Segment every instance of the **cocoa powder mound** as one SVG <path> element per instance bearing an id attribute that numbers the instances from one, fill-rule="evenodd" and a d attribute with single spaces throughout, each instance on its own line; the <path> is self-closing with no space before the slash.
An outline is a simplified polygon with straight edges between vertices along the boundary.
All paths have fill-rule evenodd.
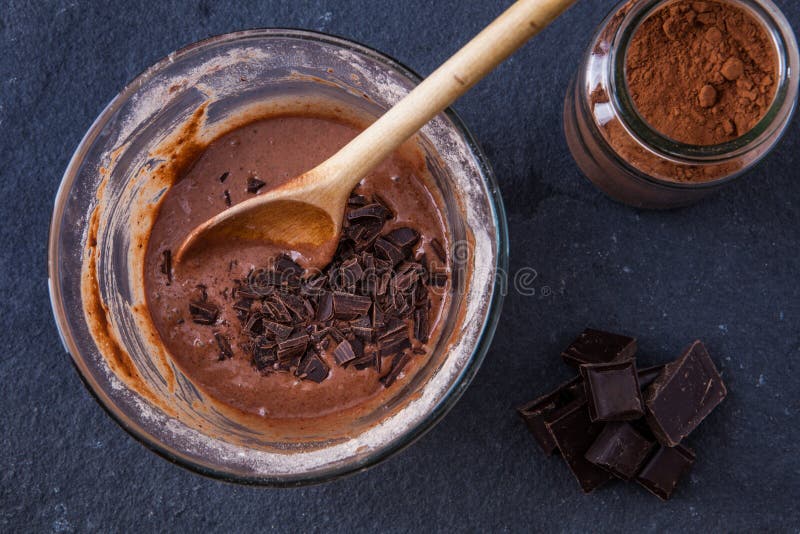
<path id="1" fill-rule="evenodd" d="M 708 146 L 730 141 L 750 131 L 767 112 L 776 91 L 776 51 L 765 29 L 749 14 L 740 8 L 723 1 L 696 1 L 680 0 L 661 7 L 644 21 L 634 35 L 628 48 L 626 59 L 626 74 L 629 92 L 638 112 L 655 130 L 676 141 L 694 145 Z"/>

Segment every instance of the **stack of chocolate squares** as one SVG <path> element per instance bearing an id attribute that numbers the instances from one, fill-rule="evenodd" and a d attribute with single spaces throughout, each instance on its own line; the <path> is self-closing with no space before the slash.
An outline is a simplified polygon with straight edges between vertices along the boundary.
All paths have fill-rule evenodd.
<path id="1" fill-rule="evenodd" d="M 665 365 L 637 369 L 635 358 L 637 344 L 634 338 L 587 328 L 562 354 L 564 361 L 579 369 L 579 375 L 550 393 L 534 400 L 518 409 L 528 428 L 546 454 L 559 451 L 586 494 L 614 478 L 636 482 L 662 499 L 669 500 L 680 478 L 694 465 L 695 453 L 682 442 L 727 395 L 726 387 L 701 341 L 693 342 L 676 361 Z"/>

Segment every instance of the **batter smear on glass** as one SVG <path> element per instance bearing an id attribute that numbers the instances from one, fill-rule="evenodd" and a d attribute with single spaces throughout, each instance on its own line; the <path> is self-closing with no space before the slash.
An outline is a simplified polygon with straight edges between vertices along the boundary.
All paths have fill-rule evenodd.
<path id="1" fill-rule="evenodd" d="M 194 227 L 230 206 L 281 185 L 329 157 L 362 130 L 347 121 L 325 117 L 290 115 L 262 119 L 230 132 L 211 143 L 182 177 L 165 193 L 148 243 L 144 280 L 150 314 L 166 348 L 181 369 L 199 388 L 219 401 L 250 414 L 273 418 L 314 418 L 375 404 L 424 366 L 436 341 L 447 297 L 448 274 L 446 225 L 436 190 L 420 151 L 398 150 L 358 185 L 348 201 L 342 236 L 332 262 L 320 271 L 309 267 L 318 263 L 314 250 L 282 250 L 270 244 L 236 243 L 210 246 L 173 271 L 171 254 Z"/>

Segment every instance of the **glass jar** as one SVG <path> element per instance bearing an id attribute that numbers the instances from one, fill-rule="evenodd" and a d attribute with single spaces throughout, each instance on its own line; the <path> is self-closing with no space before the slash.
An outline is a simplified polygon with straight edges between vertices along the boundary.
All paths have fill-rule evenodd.
<path id="1" fill-rule="evenodd" d="M 751 168 L 775 147 L 788 125 L 797 103 L 800 62 L 796 38 L 788 21 L 771 0 L 725 0 L 730 4 L 743 10 L 762 25 L 774 46 L 777 60 L 775 97 L 764 116 L 749 132 L 729 142 L 710 146 L 690 145 L 674 141 L 650 127 L 637 111 L 628 90 L 625 72 L 627 48 L 641 23 L 657 10 L 676 0 L 627 0 L 617 5 L 602 23 L 567 91 L 564 110 L 564 128 L 569 147 L 580 169 L 599 189 L 618 201 L 640 208 L 671 208 L 691 204 L 730 183 Z"/>

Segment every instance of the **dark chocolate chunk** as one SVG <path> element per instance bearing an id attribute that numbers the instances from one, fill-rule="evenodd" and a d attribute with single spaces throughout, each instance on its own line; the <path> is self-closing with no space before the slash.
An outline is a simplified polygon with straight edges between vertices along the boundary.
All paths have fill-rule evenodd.
<path id="1" fill-rule="evenodd" d="M 277 363 L 276 344 L 264 338 L 259 338 L 253 345 L 253 356 L 252 361 L 258 370 L 262 371 L 272 367 L 273 365 Z"/>
<path id="2" fill-rule="evenodd" d="M 604 363 L 632 358 L 637 348 L 636 340 L 627 336 L 586 328 L 562 353 L 563 359 L 568 363 L 575 366 L 583 364 Z"/>
<path id="3" fill-rule="evenodd" d="M 301 356 L 306 352 L 310 338 L 307 334 L 298 334 L 278 343 L 277 357 L 280 362 L 285 362 L 290 361 L 299 356 Z"/>
<path id="4" fill-rule="evenodd" d="M 172 259 L 171 250 L 167 249 L 162 252 L 163 260 L 161 264 L 160 269 L 163 274 L 167 276 L 167 285 L 171 284 L 173 279 L 172 268 Z"/>
<path id="5" fill-rule="evenodd" d="M 645 438 L 628 423 L 624 422 L 612 422 L 605 425 L 603 430 L 585 455 L 586 459 L 595 464 L 606 469 L 620 479 L 629 480 L 634 477 L 655 445 L 652 441 Z"/>
<path id="6" fill-rule="evenodd" d="M 227 179 L 228 178 L 230 173 L 228 172 L 224 172 L 219 178 L 220 183 L 224 183 Z"/>
<path id="7" fill-rule="evenodd" d="M 383 238 L 378 238 L 375 242 L 374 247 L 376 256 L 391 262 L 392 266 L 396 265 L 404 259 L 405 255 L 402 250 Z"/>
<path id="8" fill-rule="evenodd" d="M 643 390 L 645 389 L 660 375 L 664 368 L 664 365 L 657 365 L 637 370 L 640 389 Z"/>
<path id="9" fill-rule="evenodd" d="M 378 343 L 378 353 L 380 357 L 392 356 L 406 350 L 411 348 L 411 343 L 406 332 L 397 332 L 397 333 L 380 339 Z"/>
<path id="10" fill-rule="evenodd" d="M 340 343 L 339 343 L 334 351 L 334 357 L 338 365 L 344 365 L 353 360 L 357 358 L 352 347 L 349 341 L 345 339 Z"/>
<path id="11" fill-rule="evenodd" d="M 443 287 L 447 284 L 448 276 L 446 271 L 433 271 L 429 273 L 430 283 L 435 286 L 439 287 Z"/>
<path id="12" fill-rule="evenodd" d="M 381 379 L 381 381 L 386 388 L 390 387 L 397 379 L 405 367 L 411 359 L 410 354 L 404 354 L 394 359 L 392 366 L 388 374 Z"/>
<path id="13" fill-rule="evenodd" d="M 251 176 L 247 180 L 246 189 L 247 193 L 254 194 L 258 193 L 261 188 L 267 184 L 257 178 Z"/>
<path id="14" fill-rule="evenodd" d="M 212 304 L 201 300 L 199 301 L 194 301 L 189 304 L 189 309 L 193 322 L 203 325 L 211 325 L 216 322 L 219 314 L 219 308 Z"/>
<path id="15" fill-rule="evenodd" d="M 262 324 L 265 332 L 269 335 L 277 339 L 284 339 L 288 338 L 292 331 L 292 327 L 275 322 L 262 319 Z"/>
<path id="16" fill-rule="evenodd" d="M 446 252 L 444 247 L 440 241 L 436 238 L 433 238 L 430 243 L 431 247 L 436 255 L 442 263 L 446 263 Z"/>
<path id="17" fill-rule="evenodd" d="M 389 203 L 378 193 L 373 193 L 373 199 L 382 206 L 386 210 L 388 219 L 394 219 L 395 215 Z"/>
<path id="18" fill-rule="evenodd" d="M 375 360 L 376 354 L 372 353 L 368 353 L 361 356 L 351 361 L 350 364 L 358 370 L 363 370 L 375 366 Z"/>
<path id="19" fill-rule="evenodd" d="M 414 312 L 414 337 L 422 343 L 428 342 L 428 310 L 421 308 L 417 308 Z"/>
<path id="20" fill-rule="evenodd" d="M 333 293 L 325 291 L 320 297 L 316 313 L 316 320 L 320 322 L 325 322 L 333 318 Z"/>
<path id="21" fill-rule="evenodd" d="M 592 421 L 620 421 L 638 419 L 644 415 L 644 408 L 635 365 L 632 359 L 616 363 L 586 364 L 580 366 L 580 370 L 589 403 L 589 410 Z"/>
<path id="22" fill-rule="evenodd" d="M 340 292 L 333 292 L 333 304 L 334 316 L 338 319 L 352 319 L 368 313 L 373 301 L 368 297 Z"/>
<path id="23" fill-rule="evenodd" d="M 585 493 L 589 493 L 612 478 L 610 473 L 586 460 L 585 455 L 604 427 L 604 423 L 593 423 L 589 417 L 588 402 L 584 399 L 579 398 L 564 407 L 556 410 L 549 415 L 545 423 L 564 459 Z"/>
<path id="24" fill-rule="evenodd" d="M 220 350 L 219 359 L 220 361 L 231 358 L 233 356 L 233 352 L 228 338 L 219 332 L 215 332 L 214 335 L 218 346 Z"/>
<path id="25" fill-rule="evenodd" d="M 302 367 L 298 368 L 300 378 L 313 381 L 313 382 L 320 383 L 328 377 L 330 369 L 326 363 L 316 354 L 312 352 L 303 362 Z"/>
<path id="26" fill-rule="evenodd" d="M 368 202 L 365 196 L 356 194 L 354 194 L 349 197 L 348 202 L 348 207 L 360 207 L 366 205 Z"/>
<path id="27" fill-rule="evenodd" d="M 349 211 L 346 218 L 350 221 L 355 221 L 366 218 L 371 219 L 383 220 L 387 219 L 390 214 L 389 210 L 384 206 L 379 203 L 372 203 L 356 209 Z"/>
<path id="28" fill-rule="evenodd" d="M 647 421 L 654 434 L 663 445 L 674 447 L 694 430 L 726 396 L 727 390 L 714 364 L 701 341 L 695 341 L 678 360 L 666 365 L 662 373 L 651 385 L 646 392 Z"/>
<path id="29" fill-rule="evenodd" d="M 660 447 L 638 475 L 635 480 L 653 494 L 666 501 L 671 497 L 681 477 L 689 471 L 695 462 L 695 455 L 692 450 L 682 445 L 674 447 Z"/>
<path id="30" fill-rule="evenodd" d="M 533 400 L 517 409 L 519 414 L 525 423 L 528 429 L 542 449 L 549 456 L 557 447 L 552 435 L 546 427 L 545 421 L 549 415 L 557 409 L 562 408 L 579 397 L 585 398 L 580 376 L 562 384 L 552 392 Z"/>
<path id="31" fill-rule="evenodd" d="M 226 206 L 230 207 L 232 204 L 232 202 L 230 194 L 228 190 L 223 191 L 223 195 Z"/>
<path id="32" fill-rule="evenodd" d="M 392 230 L 384 237 L 393 244 L 401 249 L 413 246 L 418 242 L 420 235 L 416 230 L 408 227 L 402 227 Z"/>
<path id="33" fill-rule="evenodd" d="M 339 271 L 340 282 L 343 287 L 350 288 L 354 288 L 357 283 L 360 282 L 364 274 L 364 271 L 359 262 L 357 257 L 353 257 L 340 264 Z"/>

